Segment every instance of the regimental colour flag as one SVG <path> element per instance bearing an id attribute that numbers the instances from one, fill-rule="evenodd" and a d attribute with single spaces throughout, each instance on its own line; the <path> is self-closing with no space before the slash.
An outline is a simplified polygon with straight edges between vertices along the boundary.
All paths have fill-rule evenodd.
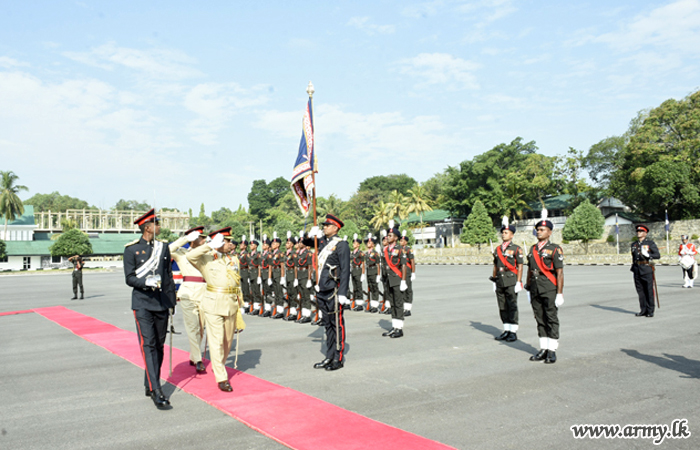
<path id="1" fill-rule="evenodd" d="M 668 233 L 670 229 L 670 222 L 669 222 L 667 210 L 665 210 L 665 231 Z"/>
<path id="2" fill-rule="evenodd" d="M 615 227 L 615 231 L 616 235 L 619 235 L 619 228 L 618 219 L 618 215 L 616 212 Z"/>
<path id="3" fill-rule="evenodd" d="M 311 206 L 314 184 L 312 174 L 317 171 L 317 166 L 315 158 L 314 143 L 314 129 L 311 97 L 308 102 L 305 114 L 303 119 L 302 134 L 298 154 L 295 162 L 291 184 L 291 188 L 304 217 L 307 217 Z"/>

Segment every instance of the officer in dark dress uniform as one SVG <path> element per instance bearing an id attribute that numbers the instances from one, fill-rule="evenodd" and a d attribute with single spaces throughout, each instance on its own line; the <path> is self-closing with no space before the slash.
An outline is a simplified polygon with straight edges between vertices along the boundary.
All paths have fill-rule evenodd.
<path id="1" fill-rule="evenodd" d="M 127 285 L 132 287 L 132 304 L 141 351 L 145 361 L 145 392 L 159 409 L 167 408 L 170 404 L 161 389 L 160 376 L 170 309 L 176 306 L 176 291 L 172 275 L 171 256 L 168 246 L 154 239 L 161 229 L 153 208 L 135 221 L 142 233 L 141 238 L 126 245 L 123 257 L 123 265 Z"/>
<path id="2" fill-rule="evenodd" d="M 362 286 L 365 277 L 364 254 L 360 249 L 362 242 L 357 236 L 357 234 L 354 234 L 352 243 L 353 249 L 350 254 L 351 258 L 351 275 L 353 290 L 353 300 L 355 305 L 353 308 L 354 311 L 362 311 L 364 308 L 364 296 Z"/>
<path id="3" fill-rule="evenodd" d="M 286 249 L 283 255 L 283 272 L 282 279 L 285 280 L 284 285 L 287 291 L 287 301 L 289 308 L 289 312 L 283 320 L 290 321 L 295 321 L 299 318 L 301 307 L 298 301 L 298 282 L 296 279 L 296 264 L 297 248 L 298 242 L 296 238 L 292 236 L 291 231 L 287 231 L 287 239 L 285 243 Z"/>
<path id="4" fill-rule="evenodd" d="M 501 230 L 502 244 L 498 246 L 494 252 L 494 262 L 493 273 L 490 279 L 494 284 L 500 316 L 504 327 L 503 333 L 494 339 L 499 340 L 504 340 L 508 342 L 513 342 L 517 340 L 518 320 L 518 308 L 517 301 L 518 293 L 522 290 L 523 256 L 522 249 L 511 241 L 516 230 L 515 225 L 509 224 L 508 217 L 504 216 Z"/>
<path id="5" fill-rule="evenodd" d="M 543 217 L 536 225 L 538 243 L 531 247 L 528 256 L 528 264 L 527 287 L 531 304 L 537 324 L 538 334 L 540 341 L 540 351 L 529 359 L 533 361 L 543 361 L 548 364 L 556 363 L 556 351 L 558 347 L 559 329 L 558 308 L 564 303 L 563 290 L 563 252 L 560 246 L 548 241 L 554 226 L 552 222 L 546 219 L 546 210 L 543 210 Z"/>
<path id="6" fill-rule="evenodd" d="M 390 227 L 387 231 L 387 241 L 388 245 L 384 247 L 383 252 L 387 267 L 387 285 L 385 293 L 391 305 L 392 325 L 392 329 L 382 334 L 384 336 L 388 336 L 392 338 L 399 338 L 403 336 L 404 314 L 404 298 L 407 287 L 407 265 L 405 255 L 397 243 L 400 236 L 400 232 L 397 227 L 393 227 L 393 221 L 390 221 Z"/>
<path id="7" fill-rule="evenodd" d="M 248 243 L 246 240 L 246 235 L 243 235 L 239 247 L 239 255 L 238 253 L 239 265 L 240 281 L 241 289 L 244 301 L 243 304 L 244 311 L 248 311 L 251 304 L 251 294 L 249 282 L 249 254 L 247 249 Z"/>
<path id="8" fill-rule="evenodd" d="M 369 312 L 372 313 L 377 313 L 379 306 L 379 292 L 378 287 L 381 280 L 381 257 L 375 248 L 376 240 L 371 234 L 364 240 L 367 250 L 365 253 L 365 267 L 368 285 L 368 295 L 370 299 Z"/>
<path id="9" fill-rule="evenodd" d="M 640 307 L 640 312 L 634 315 L 640 317 L 653 317 L 655 312 L 654 281 L 654 272 L 653 259 L 660 259 L 660 253 L 654 241 L 646 237 L 650 229 L 645 225 L 640 224 L 636 226 L 636 230 L 638 241 L 631 243 L 631 250 L 633 262 L 631 269 L 633 273 L 635 286 L 638 294 Z"/>
<path id="10" fill-rule="evenodd" d="M 305 237 L 302 232 L 298 245 L 299 247 L 296 257 L 295 268 L 299 291 L 301 300 L 300 299 L 301 316 L 296 322 L 303 324 L 311 322 L 311 293 L 313 284 L 312 277 L 313 270 L 312 268 L 313 256 L 308 248 L 303 242 Z"/>
<path id="11" fill-rule="evenodd" d="M 344 317 L 343 305 L 350 303 L 347 298 L 350 274 L 350 252 L 348 243 L 337 236 L 338 231 L 343 227 L 343 221 L 331 214 L 327 214 L 323 225 L 323 236 L 319 237 L 320 232 L 317 227 L 313 227 L 309 234 L 310 238 L 304 241 L 305 245 L 313 245 L 313 237 L 318 236 L 318 261 L 320 273 L 319 281 L 315 288 L 318 306 L 321 311 L 326 334 L 326 358 L 313 366 L 317 369 L 324 369 L 330 371 L 342 368 L 345 362 L 345 343 L 346 331 Z"/>

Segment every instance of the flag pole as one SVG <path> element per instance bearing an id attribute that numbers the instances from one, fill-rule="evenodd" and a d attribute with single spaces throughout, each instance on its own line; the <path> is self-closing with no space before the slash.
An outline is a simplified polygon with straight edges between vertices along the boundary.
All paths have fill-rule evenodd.
<path id="1" fill-rule="evenodd" d="M 311 164 L 313 165 L 312 174 L 312 184 L 313 182 L 312 195 L 313 221 L 313 226 L 317 226 L 317 213 L 316 190 L 316 183 L 315 179 L 316 167 L 316 147 L 315 130 L 313 108 L 313 95 L 315 91 L 314 86 L 310 80 L 306 90 L 309 97 L 311 122 L 313 138 L 312 159 Z M 320 270 L 318 270 L 318 238 L 314 235 L 314 249 L 316 264 L 316 283 L 317 285 L 320 277 Z"/>

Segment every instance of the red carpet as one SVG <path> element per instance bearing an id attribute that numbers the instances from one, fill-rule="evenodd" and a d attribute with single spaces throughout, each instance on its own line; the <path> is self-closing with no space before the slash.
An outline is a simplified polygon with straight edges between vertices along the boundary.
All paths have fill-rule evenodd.
<path id="1" fill-rule="evenodd" d="M 202 375 L 195 375 L 189 363 L 189 353 L 173 347 L 173 377 L 168 377 L 168 363 L 169 347 L 166 346 L 162 374 L 163 378 L 188 393 L 203 400 L 257 431 L 293 449 L 358 449 L 379 448 L 383 450 L 434 449 L 453 449 L 448 446 L 373 420 L 304 394 L 230 368 L 227 369 L 234 389 L 234 393 L 224 393 L 218 390 L 212 371 Z M 75 334 L 143 368 L 144 364 L 137 342 L 135 332 L 126 331 L 109 324 L 62 307 L 39 308 L 32 310 L 66 328 Z M 301 421 L 286 422 L 279 419 L 287 417 L 304 417 Z M 327 426 L 331 423 L 338 424 L 333 431 Z"/>

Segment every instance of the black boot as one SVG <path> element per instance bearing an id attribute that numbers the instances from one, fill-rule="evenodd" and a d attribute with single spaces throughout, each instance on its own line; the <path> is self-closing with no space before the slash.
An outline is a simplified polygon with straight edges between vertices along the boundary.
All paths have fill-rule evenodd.
<path id="1" fill-rule="evenodd" d="M 545 349 L 540 349 L 537 354 L 530 357 L 530 361 L 541 361 L 545 359 L 546 359 L 548 351 Z"/>
<path id="2" fill-rule="evenodd" d="M 403 337 L 404 334 L 402 329 L 395 329 L 393 333 L 389 334 L 389 337 L 392 338 L 398 338 Z"/>
<path id="3" fill-rule="evenodd" d="M 506 342 L 513 342 L 517 341 L 517 334 L 514 332 L 509 332 L 508 336 L 505 339 Z"/>
<path id="4" fill-rule="evenodd" d="M 162 409 L 167 408 L 170 404 L 168 400 L 164 395 L 161 389 L 159 388 L 152 391 L 150 395 L 154 403 L 158 409 Z"/>
<path id="5" fill-rule="evenodd" d="M 314 365 L 313 367 L 316 369 L 325 369 L 332 361 L 331 359 L 327 358 L 322 361 L 315 364 Z"/>
<path id="6" fill-rule="evenodd" d="M 551 364 L 555 363 L 557 359 L 556 356 L 556 352 L 553 350 L 548 350 L 546 359 L 545 359 L 544 363 L 547 364 Z"/>
<path id="7" fill-rule="evenodd" d="M 494 338 L 494 339 L 499 341 L 504 340 L 507 338 L 510 332 L 508 331 L 502 331 L 504 332 L 500 335 Z"/>
<path id="8" fill-rule="evenodd" d="M 387 331 L 381 335 L 385 337 L 390 335 L 397 329 L 393 328 L 392 329 Z"/>

